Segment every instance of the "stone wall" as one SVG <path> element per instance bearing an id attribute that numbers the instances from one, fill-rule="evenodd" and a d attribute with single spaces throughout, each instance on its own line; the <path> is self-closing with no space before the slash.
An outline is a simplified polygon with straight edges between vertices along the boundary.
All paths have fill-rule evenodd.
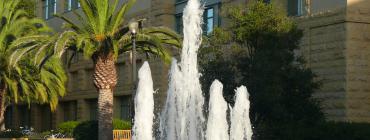
<path id="1" fill-rule="evenodd" d="M 370 6 L 370 1 L 366 0 L 347 0 L 348 5 L 347 10 L 346 24 L 347 34 L 347 45 L 346 49 L 347 69 L 347 102 L 346 107 L 348 120 L 356 122 L 370 122 Z"/>
<path id="2" fill-rule="evenodd" d="M 338 9 L 311 15 L 312 16 L 302 17 L 297 19 L 299 27 L 304 30 L 304 36 L 301 43 L 302 47 L 301 52 L 308 62 L 307 64 L 318 76 L 317 80 L 322 81 L 322 88 L 316 92 L 315 97 L 322 101 L 323 109 L 328 119 L 338 121 L 363 122 L 370 122 L 370 35 L 370 9 L 363 5 L 369 5 L 370 1 L 353 0 L 349 0 L 346 8 Z"/>
<path id="3" fill-rule="evenodd" d="M 304 30 L 304 36 L 301 42 L 301 53 L 305 58 L 307 62 L 307 66 L 311 68 L 318 76 L 316 80 L 322 82 L 322 86 L 320 90 L 316 91 L 315 97 L 322 101 L 323 110 L 329 120 L 345 121 L 346 117 L 346 61 L 345 57 L 346 51 L 346 33 L 345 12 L 343 9 L 338 11 L 315 15 L 308 17 L 302 17 L 297 19 L 299 27 Z"/>

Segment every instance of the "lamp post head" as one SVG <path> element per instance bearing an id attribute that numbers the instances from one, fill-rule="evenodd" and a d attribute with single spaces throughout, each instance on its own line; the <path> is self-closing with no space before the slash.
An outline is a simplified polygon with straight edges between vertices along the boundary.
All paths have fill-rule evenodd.
<path id="1" fill-rule="evenodd" d="M 136 34 L 138 30 L 139 26 L 139 23 L 135 21 L 133 21 L 129 23 L 129 29 L 132 34 Z"/>

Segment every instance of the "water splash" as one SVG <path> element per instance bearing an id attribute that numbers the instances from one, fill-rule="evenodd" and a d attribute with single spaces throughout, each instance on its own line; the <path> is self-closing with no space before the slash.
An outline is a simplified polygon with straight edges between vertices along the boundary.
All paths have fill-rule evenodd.
<path id="1" fill-rule="evenodd" d="M 249 94 L 246 87 L 242 86 L 236 89 L 236 99 L 234 107 L 232 110 L 231 115 L 231 123 L 230 136 L 230 140 L 242 140 L 244 139 L 251 140 L 253 134 L 249 115 L 250 103 L 249 98 Z"/>
<path id="2" fill-rule="evenodd" d="M 133 140 L 152 140 L 153 138 L 153 131 L 152 133 L 153 126 L 154 112 L 153 114 L 154 108 L 154 102 L 153 95 L 154 91 L 153 88 L 153 83 L 152 79 L 151 72 L 148 62 L 144 62 L 142 66 L 139 71 L 139 78 L 138 89 L 135 98 L 135 117 L 133 131 L 134 132 L 133 136 Z"/>
<path id="3" fill-rule="evenodd" d="M 197 60 L 197 52 L 201 43 L 202 29 L 201 27 L 203 10 L 199 1 L 197 0 L 189 0 L 187 5 L 184 10 L 183 17 L 183 24 L 185 25 L 183 30 L 184 36 L 181 61 L 180 64 L 176 64 L 176 59 L 172 65 L 171 75 L 166 106 L 162 115 L 162 120 L 161 124 L 162 130 L 161 139 L 174 140 L 199 140 L 204 138 L 204 123 L 205 121 L 203 111 L 204 97 L 203 97 L 199 80 L 200 75 L 198 71 Z"/>
<path id="4" fill-rule="evenodd" d="M 223 89 L 223 85 L 217 80 L 215 80 L 212 84 L 210 90 L 209 112 L 209 114 L 206 133 L 206 140 L 228 140 L 229 138 L 228 131 L 228 124 L 226 119 L 227 115 L 226 110 L 227 112 L 227 104 L 223 97 L 222 91 Z"/>
<path id="5" fill-rule="evenodd" d="M 197 56 L 197 52 L 201 43 L 202 30 L 201 26 L 203 9 L 199 0 L 188 0 L 188 3 L 184 10 L 183 18 L 184 30 L 183 28 L 184 38 L 181 59 L 179 64 L 175 58 L 172 62 L 170 74 L 169 88 L 167 92 L 167 98 L 165 106 L 160 118 L 160 139 L 163 140 L 225 140 L 229 139 L 236 140 L 242 140 L 244 139 L 251 140 L 252 132 L 249 117 L 249 102 L 247 89 L 243 86 L 237 89 L 237 100 L 234 109 L 232 109 L 230 137 L 228 134 L 228 125 L 226 117 L 227 104 L 222 95 L 222 85 L 219 81 L 215 81 L 212 85 L 211 90 L 211 97 L 209 115 L 206 133 L 205 130 L 206 127 L 203 107 L 204 103 L 204 98 L 202 94 L 201 87 L 199 79 L 200 75 L 198 71 Z M 152 139 L 153 111 L 153 83 L 150 74 L 149 64 L 145 63 L 139 72 L 139 81 L 138 93 L 136 97 L 136 111 L 134 130 L 134 140 L 148 140 Z"/>

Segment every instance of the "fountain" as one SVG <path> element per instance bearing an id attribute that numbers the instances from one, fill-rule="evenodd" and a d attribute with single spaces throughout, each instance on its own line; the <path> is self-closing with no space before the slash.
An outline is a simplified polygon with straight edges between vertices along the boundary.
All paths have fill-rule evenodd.
<path id="1" fill-rule="evenodd" d="M 154 105 L 153 94 L 154 94 L 152 77 L 151 75 L 151 71 L 148 62 L 145 62 L 139 71 L 139 78 L 138 89 L 135 98 L 135 117 L 133 129 L 133 139 L 138 140 L 149 140 L 153 139 L 152 129 L 154 116 Z"/>
<path id="2" fill-rule="evenodd" d="M 239 87 L 236 91 L 236 99 L 234 107 L 231 112 L 231 121 L 230 136 L 230 140 L 242 140 L 244 139 L 251 140 L 252 136 L 252 129 L 249 114 L 250 103 L 248 99 L 249 98 L 249 94 L 246 87 L 242 86 L 243 87 Z"/>
<path id="3" fill-rule="evenodd" d="M 227 131 L 224 130 L 228 130 L 228 126 L 226 118 L 227 116 L 227 107 L 228 107 L 227 103 L 224 99 L 222 93 L 223 87 L 222 83 L 217 80 L 215 80 L 212 84 L 210 90 L 209 112 L 208 120 L 207 124 L 206 137 L 207 140 L 225 140 L 229 139 L 229 135 Z"/>
<path id="4" fill-rule="evenodd" d="M 198 0 L 188 0 L 187 6 L 185 7 L 183 15 L 184 35 L 183 45 L 181 59 L 180 63 L 173 59 L 170 72 L 169 88 L 167 92 L 167 100 L 163 111 L 160 116 L 160 140 L 225 140 L 241 140 L 245 139 L 250 140 L 252 135 L 251 124 L 249 118 L 249 106 L 248 93 L 246 87 L 242 86 L 236 90 L 236 103 L 233 109 L 231 109 L 231 128 L 229 132 L 227 120 L 227 104 L 222 95 L 222 84 L 217 80 L 212 84 L 210 92 L 209 115 L 207 123 L 204 114 L 204 100 L 199 79 L 200 75 L 197 66 L 197 52 L 201 44 L 202 28 L 201 28 L 203 8 Z M 153 117 L 153 84 L 149 66 L 146 61 L 139 72 L 139 85 L 136 97 L 135 112 L 135 124 L 133 129 L 134 133 L 133 140 L 148 140 L 153 139 L 152 133 Z"/>

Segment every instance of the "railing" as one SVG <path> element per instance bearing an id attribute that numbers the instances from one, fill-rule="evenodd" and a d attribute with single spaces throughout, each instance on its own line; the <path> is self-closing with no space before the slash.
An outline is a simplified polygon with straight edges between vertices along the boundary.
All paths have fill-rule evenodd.
<path id="1" fill-rule="evenodd" d="M 113 140 L 131 140 L 131 130 L 113 130 Z"/>

